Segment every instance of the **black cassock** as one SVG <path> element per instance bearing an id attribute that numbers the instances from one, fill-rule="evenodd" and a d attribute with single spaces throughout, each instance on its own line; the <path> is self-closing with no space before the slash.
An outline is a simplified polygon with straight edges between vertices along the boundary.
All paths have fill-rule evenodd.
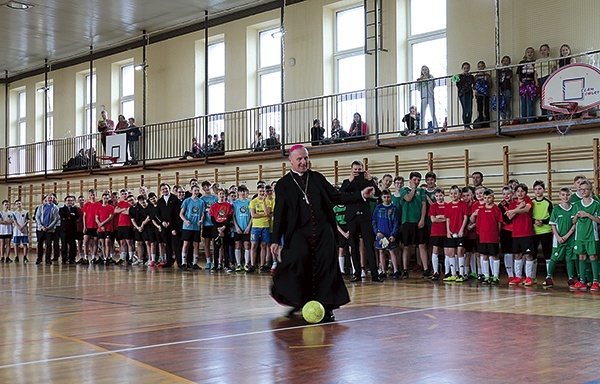
<path id="1" fill-rule="evenodd" d="M 290 172 L 278 181 L 275 188 L 276 196 L 275 200 L 273 237 L 271 242 L 278 242 L 283 235 L 284 241 L 281 256 L 281 261 L 277 266 L 273 279 L 271 294 L 277 302 L 300 309 L 307 301 L 317 300 L 328 309 L 336 309 L 350 301 L 349 295 L 340 272 L 337 257 L 337 248 L 335 232 L 335 221 L 332 210 L 332 204 L 345 204 L 363 200 L 360 191 L 353 193 L 340 193 L 319 173 L 308 170 L 301 178 L 297 173 Z"/>

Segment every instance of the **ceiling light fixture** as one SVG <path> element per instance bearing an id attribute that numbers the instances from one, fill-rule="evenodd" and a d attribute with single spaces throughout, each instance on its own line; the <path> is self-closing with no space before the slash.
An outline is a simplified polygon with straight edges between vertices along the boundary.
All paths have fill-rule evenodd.
<path id="1" fill-rule="evenodd" d="M 5 4 L 8 8 L 20 10 L 25 10 L 29 9 L 33 7 L 33 5 L 29 5 L 21 2 L 15 1 L 9 1 L 9 2 Z"/>
<path id="2" fill-rule="evenodd" d="M 134 66 L 134 69 L 138 71 L 142 70 L 146 70 L 148 68 L 148 64 L 144 62 L 145 63 L 138 64 Z"/>

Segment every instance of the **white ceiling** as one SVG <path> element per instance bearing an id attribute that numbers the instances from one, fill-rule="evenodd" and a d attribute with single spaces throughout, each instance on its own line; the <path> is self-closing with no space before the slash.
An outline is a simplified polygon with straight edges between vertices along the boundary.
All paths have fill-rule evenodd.
<path id="1" fill-rule="evenodd" d="M 252 8 L 279 2 L 272 0 L 84 0 L 25 0 L 21 2 L 34 6 L 26 10 L 11 9 L 6 5 L 9 0 L 0 0 L 0 70 L 3 75 L 7 70 L 9 78 L 16 73 L 20 73 L 44 66 L 45 58 L 51 63 L 88 54 L 91 46 L 96 50 L 101 50 L 138 39 L 142 41 L 143 29 L 151 36 L 179 27 L 183 27 L 204 21 L 205 10 L 213 18 L 247 12 L 252 13 Z"/>

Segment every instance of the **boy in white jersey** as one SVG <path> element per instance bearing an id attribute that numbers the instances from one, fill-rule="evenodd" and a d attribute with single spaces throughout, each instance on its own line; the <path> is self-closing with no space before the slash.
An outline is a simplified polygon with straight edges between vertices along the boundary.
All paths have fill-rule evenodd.
<path id="1" fill-rule="evenodd" d="M 16 200 L 15 203 L 17 210 L 13 212 L 12 216 L 13 224 L 13 240 L 15 256 L 15 262 L 19 263 L 19 245 L 23 243 L 23 262 L 28 264 L 28 231 L 30 220 L 29 211 L 22 209 L 22 204 L 21 200 Z"/>

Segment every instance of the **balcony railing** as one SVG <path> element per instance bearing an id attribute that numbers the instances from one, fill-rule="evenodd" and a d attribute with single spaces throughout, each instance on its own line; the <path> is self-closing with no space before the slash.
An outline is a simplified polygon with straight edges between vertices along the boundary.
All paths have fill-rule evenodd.
<path id="1" fill-rule="evenodd" d="M 195 137 L 203 149 L 199 152 L 209 157 L 260 151 L 280 151 L 294 144 L 301 143 L 310 144 L 313 120 L 320 119 L 325 130 L 321 144 L 334 145 L 342 140 L 334 140 L 331 136 L 331 121 L 338 118 L 345 131 L 349 131 L 355 111 L 359 113 L 368 126 L 368 131 L 364 136 L 351 138 L 357 140 L 368 140 L 375 145 L 382 139 L 396 138 L 401 141 L 406 133 L 406 124 L 401 121 L 412 106 L 421 109 L 421 84 L 415 81 L 344 93 L 311 98 L 271 105 L 148 125 L 141 127 L 142 135 L 140 139 L 138 163 L 178 160 L 192 154 L 192 142 Z M 75 169 L 92 169 L 102 166 L 104 162 L 97 160 L 104 155 L 99 134 L 92 134 L 4 148 L 0 148 L 0 175 L 7 179 L 24 176 L 45 175 Z M 462 109 L 459 103 L 457 89 L 450 76 L 433 79 L 435 86 L 435 96 L 434 109 L 437 123 L 432 122 L 432 112 L 425 112 L 424 125 L 419 127 L 418 134 L 436 134 L 442 130 L 453 131 L 463 130 Z M 512 96 L 512 120 L 532 118 L 541 118 L 543 114 L 538 98 L 531 116 L 522 116 L 516 72 L 519 64 L 511 65 L 514 73 Z M 575 56 L 576 60 L 596 67 L 600 66 L 600 51 L 592 51 Z M 211 151 L 206 137 L 217 135 L 218 140 L 224 132 L 224 151 Z M 95 159 L 82 164 L 75 159 L 79 151 L 88 152 L 92 148 L 98 152 Z M 481 126 L 499 126 L 499 114 L 490 107 L 490 121 L 477 121 Z M 485 70 L 493 79 L 491 95 L 496 94 L 497 68 Z M 276 143 L 271 137 L 269 126 L 273 128 L 280 142 Z M 553 59 L 537 63 L 539 67 L 553 65 Z M 476 102 L 473 98 L 473 122 L 477 117 Z"/>

